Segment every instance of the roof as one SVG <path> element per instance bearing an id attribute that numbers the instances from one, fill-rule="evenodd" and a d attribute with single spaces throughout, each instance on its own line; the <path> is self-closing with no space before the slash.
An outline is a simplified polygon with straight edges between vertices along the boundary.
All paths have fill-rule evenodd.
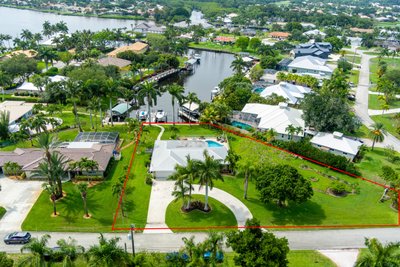
<path id="1" fill-rule="evenodd" d="M 17 51 L 13 51 L 9 54 L 5 56 L 7 57 L 10 57 L 23 54 L 24 55 L 29 58 L 31 58 L 35 57 L 38 53 L 37 51 L 33 50 L 15 50 Z"/>
<path id="2" fill-rule="evenodd" d="M 148 48 L 148 44 L 140 42 L 136 42 L 136 43 L 126 46 L 124 46 L 117 48 L 109 53 L 107 55 L 111 57 L 116 57 L 118 54 L 119 53 L 127 51 L 132 51 L 136 53 L 139 53 Z"/>
<path id="3" fill-rule="evenodd" d="M 375 31 L 372 29 L 366 29 L 354 27 L 350 28 L 350 30 L 354 32 L 365 33 L 372 33 Z"/>
<path id="4" fill-rule="evenodd" d="M 114 57 L 103 57 L 105 58 L 100 58 L 97 63 L 103 66 L 107 66 L 111 65 L 116 66 L 120 68 L 122 68 L 130 65 L 131 63 L 131 61 Z"/>
<path id="5" fill-rule="evenodd" d="M 109 143 L 116 143 L 117 140 L 119 136 L 119 132 L 80 132 L 76 137 L 73 142 L 90 142 Z"/>
<path id="6" fill-rule="evenodd" d="M 332 52 L 332 46 L 330 43 L 324 42 L 319 42 L 315 43 L 310 43 L 297 45 L 295 49 L 294 50 L 295 55 L 297 56 L 298 54 L 303 55 L 320 55 L 324 53 L 329 54 Z"/>
<path id="7" fill-rule="evenodd" d="M 183 104 L 182 107 L 184 107 L 189 110 L 194 111 L 198 110 L 199 108 L 199 104 L 195 103 L 191 103 L 191 106 L 189 102 L 187 102 Z"/>
<path id="8" fill-rule="evenodd" d="M 242 112 L 252 114 L 256 114 L 260 121 L 258 125 L 258 129 L 273 129 L 277 132 L 281 134 L 287 134 L 286 129 L 289 125 L 293 125 L 295 127 L 301 127 L 303 130 L 305 126 L 304 120 L 302 119 L 303 111 L 298 109 L 291 108 L 284 105 L 270 105 L 254 103 L 249 103 L 251 104 L 246 104 L 242 111 Z M 298 136 L 303 136 L 303 133 L 299 133 Z"/>
<path id="9" fill-rule="evenodd" d="M 214 40 L 218 42 L 235 42 L 236 40 L 236 38 L 235 37 L 223 36 L 217 36 Z"/>
<path id="10" fill-rule="evenodd" d="M 27 113 L 31 111 L 34 105 L 34 103 L 29 103 L 22 101 L 5 101 L 0 103 L 0 111 L 6 112 L 10 112 L 10 117 L 9 124 L 13 123 L 22 117 Z"/>
<path id="11" fill-rule="evenodd" d="M 117 105 L 112 108 L 112 112 L 114 113 L 115 112 L 119 114 L 124 114 L 132 108 L 132 106 L 128 103 L 129 104 L 125 103 L 121 103 Z"/>
<path id="12" fill-rule="evenodd" d="M 292 34 L 285 32 L 271 32 L 270 31 L 269 36 L 273 37 L 277 37 L 286 38 L 290 36 Z"/>
<path id="13" fill-rule="evenodd" d="M 169 171 L 173 172 L 176 165 L 186 166 L 187 159 L 185 158 L 189 155 L 192 159 L 201 160 L 205 159 L 204 158 L 203 154 L 206 149 L 211 157 L 212 156 L 214 159 L 224 161 L 228 153 L 228 149 L 224 146 L 218 147 L 208 147 L 208 145 L 205 141 L 187 140 L 156 140 L 154 146 L 150 167 L 150 172 L 165 171 Z"/>
<path id="14" fill-rule="evenodd" d="M 352 155 L 356 155 L 358 153 L 359 149 L 362 144 L 360 141 L 355 140 L 345 137 L 340 133 L 336 132 L 332 133 L 328 133 L 320 132 L 318 134 L 313 137 L 310 141 L 312 144 L 318 145 L 329 148 L 344 152 Z"/>
<path id="15" fill-rule="evenodd" d="M 81 147 L 72 145 L 71 147 L 68 147 L 68 143 L 63 146 L 54 150 L 65 156 L 68 161 L 78 161 L 85 157 L 89 159 L 97 162 L 99 166 L 98 171 L 104 171 L 107 167 L 108 163 L 113 155 L 115 144 L 109 144 L 91 143 L 90 146 L 85 146 Z M 41 149 L 35 148 L 18 148 L 13 151 L 4 151 L 0 152 L 0 166 L 3 166 L 5 163 L 10 161 L 15 162 L 22 166 L 22 170 L 27 171 L 32 171 L 36 170 L 39 164 L 43 161 L 44 157 L 44 153 Z M 66 168 L 69 166 L 65 166 Z"/>
<path id="16" fill-rule="evenodd" d="M 298 68 L 310 70 L 314 70 L 322 72 L 327 72 L 332 73 L 333 71 L 331 68 L 326 65 L 326 60 L 317 57 L 309 56 L 302 56 L 294 59 L 288 66 L 290 68 Z"/>
<path id="17" fill-rule="evenodd" d="M 310 30 L 303 33 L 303 35 L 310 36 L 314 36 L 319 35 L 323 37 L 327 35 L 325 33 L 320 31 L 316 29 L 313 30 Z"/>
<path id="18" fill-rule="evenodd" d="M 16 90 L 31 91 L 39 91 L 39 88 L 34 85 L 33 83 L 25 81 L 24 83 L 17 88 L 16 89 Z M 54 75 L 56 76 L 50 76 L 48 77 L 50 82 L 58 82 L 63 81 L 68 79 L 67 77 L 59 75 Z M 45 90 L 45 88 L 42 89 Z"/>
<path id="19" fill-rule="evenodd" d="M 267 97 L 273 94 L 276 94 L 285 98 L 288 99 L 288 100 L 290 104 L 294 104 L 298 103 L 298 99 L 300 99 L 304 98 L 304 94 L 310 93 L 311 89 L 307 87 L 296 85 L 291 84 L 286 82 L 281 82 L 278 84 L 266 87 L 260 94 L 260 96 L 265 97 Z"/>

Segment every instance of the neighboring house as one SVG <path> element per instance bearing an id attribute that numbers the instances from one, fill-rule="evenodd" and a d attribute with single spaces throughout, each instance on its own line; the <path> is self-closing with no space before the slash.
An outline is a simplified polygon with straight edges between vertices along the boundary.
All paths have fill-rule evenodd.
<path id="1" fill-rule="evenodd" d="M 149 33 L 163 34 L 164 32 L 165 34 L 166 28 L 165 26 L 161 26 L 161 27 L 147 23 L 142 23 L 138 25 L 132 30 L 135 32 L 146 34 Z"/>
<path id="2" fill-rule="evenodd" d="M 17 51 L 13 51 L 6 55 L 4 56 L 10 58 L 13 56 L 21 55 L 21 54 L 25 55 L 28 58 L 34 58 L 38 53 L 37 51 L 33 50 L 15 50 Z"/>
<path id="3" fill-rule="evenodd" d="M 123 59 L 122 59 L 115 57 L 103 57 L 98 60 L 98 64 L 102 66 L 116 66 L 119 68 L 123 68 L 130 65 L 131 63 L 131 61 Z"/>
<path id="4" fill-rule="evenodd" d="M 200 160 L 204 160 L 203 152 L 206 150 L 214 159 L 224 161 L 228 153 L 228 150 L 225 145 L 221 144 L 218 146 L 210 146 L 206 140 L 155 140 L 150 166 L 150 172 L 152 172 L 157 179 L 166 179 L 175 172 L 175 165 L 186 166 L 188 155 L 191 159 Z"/>
<path id="5" fill-rule="evenodd" d="M 115 150 L 119 137 L 118 133 L 114 132 L 85 132 L 79 134 L 74 141 L 60 144 L 61 145 L 53 150 L 56 151 L 63 155 L 68 161 L 73 162 L 79 161 L 83 158 L 96 161 L 98 164 L 98 170 L 91 172 L 92 171 L 74 170 L 69 170 L 69 164 L 65 164 L 65 177 L 70 177 L 79 174 L 91 176 L 103 176 L 107 168 L 112 157 L 116 154 Z M 39 166 L 40 162 L 44 161 L 44 151 L 38 148 L 18 148 L 13 151 L 4 151 L 0 152 L 0 168 L 3 168 L 4 164 L 9 161 L 14 162 L 22 166 L 22 171 L 25 172 L 27 178 L 34 178 L 34 172 Z"/>
<path id="6" fill-rule="evenodd" d="M 229 43 L 230 44 L 235 43 L 236 39 L 235 37 L 225 36 L 218 36 L 213 40 L 216 42 L 225 44 Z"/>
<path id="7" fill-rule="evenodd" d="M 332 75 L 333 71 L 326 63 L 326 61 L 327 60 L 316 57 L 310 56 L 301 56 L 303 57 L 298 57 L 293 60 L 288 66 L 288 71 L 294 73 L 308 75 L 313 76 L 319 78 L 328 78 Z"/>
<path id="8" fill-rule="evenodd" d="M 314 136 L 310 141 L 313 146 L 325 151 L 348 158 L 349 160 L 353 160 L 357 155 L 362 144 L 360 141 L 354 140 L 346 137 L 345 138 L 341 132 L 327 133 L 320 132 Z"/>
<path id="9" fill-rule="evenodd" d="M 149 46 L 148 44 L 141 42 L 135 42 L 135 43 L 130 45 L 119 47 L 107 54 L 107 56 L 112 57 L 117 57 L 118 54 L 122 52 L 131 51 L 138 54 L 146 52 L 148 50 Z"/>
<path id="10" fill-rule="evenodd" d="M 284 71 L 288 71 L 288 66 L 293 60 L 290 58 L 285 58 L 281 60 L 277 65 L 277 70 Z"/>
<path id="11" fill-rule="evenodd" d="M 262 131 L 266 131 L 273 128 L 278 134 L 274 137 L 279 140 L 300 140 L 304 135 L 305 121 L 302 119 L 303 111 L 301 110 L 289 107 L 286 103 L 281 103 L 278 105 L 270 105 L 254 103 L 250 103 L 245 105 L 241 112 L 237 112 L 233 117 L 232 120 L 241 122 L 257 128 Z M 288 135 L 287 128 L 290 125 L 303 130 L 293 134 L 293 136 Z"/>
<path id="12" fill-rule="evenodd" d="M 303 33 L 303 35 L 308 36 L 306 37 L 313 38 L 319 36 L 323 38 L 325 38 L 326 34 L 323 32 L 316 29 L 312 30 L 310 30 Z"/>
<path id="13" fill-rule="evenodd" d="M 330 43 L 324 42 L 317 42 L 315 43 L 310 43 L 297 45 L 295 49 L 292 52 L 294 58 L 305 56 L 312 56 L 321 58 L 326 59 L 328 58 L 332 51 L 332 46 Z"/>
<path id="14" fill-rule="evenodd" d="M 279 40 L 284 40 L 288 39 L 288 37 L 292 34 L 285 32 L 271 32 L 267 35 L 271 38 Z"/>
<path id="15" fill-rule="evenodd" d="M 40 89 L 33 84 L 33 83 L 25 81 L 23 84 L 16 88 L 17 91 L 32 92 L 40 92 Z M 59 82 L 67 80 L 68 78 L 64 76 L 58 75 L 54 75 L 56 76 L 49 76 L 49 83 L 54 82 Z M 45 88 L 41 88 L 43 89 L 44 92 L 45 90 Z"/>
<path id="16" fill-rule="evenodd" d="M 394 36 L 389 36 L 391 37 L 378 37 L 374 43 L 377 47 L 378 46 L 389 49 L 389 50 L 396 51 L 400 50 L 400 40 L 398 39 Z"/>
<path id="17" fill-rule="evenodd" d="M 132 107 L 129 103 L 123 102 L 124 103 L 120 103 L 113 107 L 112 110 L 113 120 L 119 121 L 123 121 L 125 119 L 132 108 Z"/>
<path id="18" fill-rule="evenodd" d="M 0 103 L 0 111 L 3 112 L 9 112 L 10 116 L 9 125 L 14 125 L 21 121 L 21 119 L 25 119 L 29 118 L 32 114 L 32 110 L 34 105 L 34 103 L 29 103 L 22 101 L 5 101 Z"/>
<path id="19" fill-rule="evenodd" d="M 254 29 L 249 28 L 245 28 L 240 31 L 242 35 L 251 36 L 255 36 L 257 33 L 258 32 Z"/>
<path id="20" fill-rule="evenodd" d="M 354 27 L 353 27 L 349 29 L 352 30 L 350 31 L 357 33 L 372 33 L 375 31 L 372 29 L 366 29 Z"/>
<path id="21" fill-rule="evenodd" d="M 310 93 L 311 89 L 307 87 L 296 85 L 291 84 L 286 82 L 281 82 L 278 84 L 266 87 L 261 93 L 260 91 L 260 96 L 267 98 L 267 97 L 272 95 L 273 94 L 284 97 L 286 100 L 287 98 L 288 103 L 293 105 L 297 104 L 304 98 L 304 94 Z"/>

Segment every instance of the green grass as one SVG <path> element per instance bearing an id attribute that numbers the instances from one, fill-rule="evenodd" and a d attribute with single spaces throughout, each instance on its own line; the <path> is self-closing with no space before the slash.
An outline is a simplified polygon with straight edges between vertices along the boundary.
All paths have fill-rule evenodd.
<path id="1" fill-rule="evenodd" d="M 4 207 L 0 206 L 0 219 L 3 217 L 6 212 L 6 209 Z"/>
<path id="2" fill-rule="evenodd" d="M 380 178 L 380 168 L 383 166 L 389 166 L 400 171 L 400 167 L 398 164 L 390 162 L 386 157 L 384 149 L 375 147 L 374 150 L 369 149 L 369 150 L 363 158 L 361 162 L 357 163 L 356 165 L 360 170 L 363 177 L 371 179 L 378 182 L 384 183 L 383 179 Z M 400 156 L 400 154 L 397 155 Z"/>
<path id="3" fill-rule="evenodd" d="M 208 41 L 209 42 L 203 42 L 198 44 L 194 43 L 190 43 L 189 46 L 190 48 L 205 49 L 209 50 L 225 52 L 232 53 L 236 53 L 241 52 L 241 49 L 238 47 L 234 45 L 225 45 L 212 42 Z"/>
<path id="4" fill-rule="evenodd" d="M 203 212 L 198 210 L 194 210 L 188 213 L 181 212 L 182 200 L 177 200 L 170 203 L 167 209 L 166 214 L 166 224 L 171 228 L 182 228 L 180 227 L 189 228 L 194 228 L 201 227 L 205 228 L 215 226 L 237 226 L 237 222 L 235 217 L 232 211 L 227 207 L 223 204 L 213 198 L 209 197 L 209 203 L 212 210 L 208 213 Z M 193 200 L 199 200 L 204 203 L 204 195 L 193 195 Z M 173 232 L 179 232 L 179 229 L 174 229 Z M 202 229 L 198 231 L 205 231 Z"/>
<path id="5" fill-rule="evenodd" d="M 351 72 L 348 77 L 348 81 L 354 83 L 355 86 L 357 86 L 359 82 L 359 70 L 353 70 L 355 69 L 351 70 Z"/>
<path id="6" fill-rule="evenodd" d="M 302 204 L 298 204 L 290 203 L 289 207 L 285 208 L 279 208 L 273 204 L 264 204 L 259 200 L 258 193 L 252 181 L 249 186 L 249 196 L 248 200 L 243 200 L 243 179 L 240 177 L 226 177 L 224 182 L 218 181 L 214 183 L 216 187 L 226 191 L 241 200 L 250 210 L 255 218 L 261 219 L 261 225 L 339 225 L 362 224 L 378 224 L 395 223 L 397 218 L 396 213 L 391 210 L 388 203 L 377 203 L 383 191 L 382 188 L 339 173 L 330 171 L 324 168 L 294 157 L 288 154 L 259 144 L 250 140 L 235 136 L 231 136 L 230 143 L 231 148 L 243 158 L 250 158 L 263 164 L 288 164 L 296 168 L 307 178 L 316 178 L 317 182 L 312 182 L 314 190 L 314 195 L 312 199 Z M 327 175 L 335 176 L 343 181 L 354 184 L 358 184 L 360 194 L 351 194 L 341 198 L 337 198 L 325 193 L 331 182 Z M 203 132 L 202 127 L 197 126 L 193 126 L 191 130 L 194 136 L 196 131 Z M 220 134 L 216 130 L 215 135 Z"/>
<path id="7" fill-rule="evenodd" d="M 400 135 L 397 129 L 400 127 L 400 120 L 394 118 L 396 114 L 384 114 L 386 115 L 381 115 L 371 116 L 371 117 L 375 122 L 379 122 L 383 123 L 384 127 L 386 130 L 387 131 L 393 135 L 398 138 L 400 138 Z"/>
<path id="8" fill-rule="evenodd" d="M 384 101 L 380 100 L 378 95 L 369 94 L 369 109 L 375 109 L 377 110 L 382 109 L 382 103 L 384 103 Z M 394 99 L 396 100 L 392 100 L 389 104 L 389 109 L 400 108 L 400 99 Z"/>
<path id="9" fill-rule="evenodd" d="M 317 251 L 307 250 L 300 250 L 298 251 L 290 251 L 287 258 L 289 262 L 289 267 L 335 267 L 336 265 L 328 258 L 323 255 Z"/>
<path id="10" fill-rule="evenodd" d="M 379 60 L 378 58 L 374 58 L 370 60 L 370 82 L 374 84 L 376 84 L 378 80 L 377 72 L 378 70 L 378 64 Z M 382 58 L 381 60 L 386 62 L 387 64 L 388 70 L 393 69 L 399 68 L 400 64 L 400 58 Z"/>
<path id="11" fill-rule="evenodd" d="M 179 129 L 177 133 L 178 137 L 183 137 L 181 138 L 188 137 L 196 137 L 205 136 L 203 137 L 221 135 L 222 131 L 217 130 L 213 127 L 203 127 L 195 125 L 190 126 L 188 125 L 177 125 L 175 126 Z M 161 139 L 166 140 L 170 139 L 173 133 L 171 130 L 171 126 L 163 126 L 165 129 L 165 131 L 161 138 Z"/>
<path id="12" fill-rule="evenodd" d="M 360 56 L 356 54 L 355 55 L 354 57 L 354 53 L 350 53 L 352 54 L 347 54 L 346 53 L 345 58 L 348 62 L 353 63 L 353 60 L 355 64 L 360 64 L 361 62 L 361 56 Z"/>
<path id="13" fill-rule="evenodd" d="M 366 138 L 370 139 L 369 133 L 369 129 L 364 125 L 361 125 L 359 129 L 354 133 L 347 133 L 346 131 L 345 135 L 347 136 L 351 136 L 361 138 Z"/>

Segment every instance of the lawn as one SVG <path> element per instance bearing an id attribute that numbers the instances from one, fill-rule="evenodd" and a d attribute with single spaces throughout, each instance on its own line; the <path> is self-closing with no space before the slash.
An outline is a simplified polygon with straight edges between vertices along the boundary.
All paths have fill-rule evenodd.
<path id="1" fill-rule="evenodd" d="M 225 45 L 208 41 L 206 42 L 202 42 L 197 44 L 193 42 L 189 44 L 189 47 L 192 48 L 201 49 L 205 49 L 209 50 L 225 52 L 232 53 L 237 53 L 241 52 L 241 49 L 238 47 L 234 45 Z"/>
<path id="2" fill-rule="evenodd" d="M 355 133 L 351 133 L 345 132 L 344 134 L 347 136 L 349 136 L 361 138 L 366 138 L 370 139 L 369 132 L 370 130 L 363 124 L 362 124 Z"/>
<path id="3" fill-rule="evenodd" d="M 400 119 L 395 119 L 396 114 L 384 114 L 386 115 L 381 115 L 371 116 L 371 117 L 375 122 L 379 122 L 383 123 L 384 127 L 386 130 L 387 131 L 398 138 L 400 138 L 400 132 L 399 134 L 398 129 L 400 126 Z"/>
<path id="4" fill-rule="evenodd" d="M 348 81 L 354 83 L 355 86 L 357 86 L 359 82 L 359 70 L 353 70 L 355 69 L 351 70 L 351 72 L 348 77 Z"/>
<path id="5" fill-rule="evenodd" d="M 237 222 L 235 217 L 231 210 L 223 204 L 213 198 L 209 197 L 209 203 L 212 210 L 208 213 L 203 212 L 198 210 L 194 210 L 188 213 L 181 212 L 182 200 L 177 200 L 170 203 L 167 209 L 166 214 L 166 224 L 171 228 L 178 228 L 182 227 L 187 228 L 192 228 L 203 227 L 198 231 L 204 231 L 204 228 L 215 226 L 237 226 Z M 204 202 L 204 195 L 197 195 L 193 195 L 193 200 L 199 200 Z M 173 232 L 179 232 L 179 229 L 174 229 Z"/>
<path id="6" fill-rule="evenodd" d="M 299 170 L 304 176 L 313 181 L 314 195 L 312 199 L 302 204 L 291 203 L 287 208 L 279 208 L 273 204 L 263 204 L 258 198 L 258 193 L 252 181 L 249 186 L 249 196 L 248 200 L 242 199 L 243 193 L 243 181 L 242 177 L 226 177 L 224 182 L 219 181 L 215 182 L 215 186 L 230 193 L 242 201 L 250 210 L 255 218 L 260 219 L 262 225 L 339 225 L 362 224 L 387 224 L 396 223 L 397 214 L 391 210 L 388 203 L 377 203 L 383 191 L 383 188 L 362 181 L 327 169 L 294 157 L 288 154 L 244 138 L 230 135 L 230 147 L 243 158 L 250 158 L 263 164 L 282 163 L 291 165 Z M 350 194 L 345 197 L 337 198 L 326 193 L 326 191 L 332 181 L 332 176 L 350 185 L 352 184 L 359 190 L 360 194 Z M 204 127 L 198 126 L 192 126 L 191 132 L 193 136 L 198 131 L 204 134 Z M 214 135 L 220 134 L 217 130 Z M 167 135 L 169 131 L 168 128 L 165 133 Z M 368 209 L 367 213 L 363 212 Z"/>
<path id="7" fill-rule="evenodd" d="M 126 172 L 125 169 L 129 162 L 133 151 L 133 145 L 129 145 L 126 149 L 122 151 L 122 157 L 120 161 L 115 163 L 108 176 L 105 181 L 90 188 L 88 192 L 88 209 L 93 218 L 89 219 L 83 219 L 83 206 L 81 197 L 75 185 L 70 182 L 64 184 L 65 197 L 57 202 L 57 209 L 60 214 L 57 218 L 50 217 L 52 208 L 47 191 L 42 193 L 25 220 L 22 226 L 24 230 L 68 231 L 85 232 L 105 232 L 110 231 L 118 201 L 118 197 L 112 195 L 112 186 L 121 176 L 125 176 Z M 139 147 L 133 169 L 125 192 L 125 217 L 118 215 L 118 223 L 124 222 L 135 223 L 137 227 L 144 227 L 146 222 L 147 216 L 148 202 L 151 190 L 151 186 L 145 184 L 144 176 L 145 170 L 144 162 L 148 160 L 150 155 L 142 152 L 149 143 L 143 141 Z M 154 140 L 160 129 L 152 127 L 149 131 L 143 134 L 143 140 Z M 49 218 L 44 220 L 41 218 Z"/>
<path id="8" fill-rule="evenodd" d="M 376 84 L 378 79 L 377 73 L 378 69 L 378 64 L 379 60 L 378 58 L 374 58 L 370 60 L 370 81 L 372 84 Z M 382 58 L 381 60 L 386 62 L 387 64 L 388 70 L 392 69 L 399 68 L 400 64 L 400 58 L 390 58 L 384 57 L 386 58 Z"/>
<path id="9" fill-rule="evenodd" d="M 345 58 L 348 62 L 352 63 L 354 62 L 356 64 L 361 64 L 361 56 L 360 56 L 357 54 L 352 53 L 350 54 L 346 53 Z"/>
<path id="10" fill-rule="evenodd" d="M 301 250 L 297 251 L 290 251 L 287 258 L 289 261 L 289 267 L 322 267 L 320 266 L 327 267 L 335 267 L 336 265 L 328 258 L 323 255 L 317 251 L 307 250 Z"/>
<path id="11" fill-rule="evenodd" d="M 374 109 L 379 110 L 377 109 L 382 109 L 382 103 L 384 103 L 384 101 L 380 100 L 378 95 L 369 94 L 369 109 Z M 392 100 L 389 104 L 389 109 L 400 108 L 400 99 L 394 99 L 396 100 Z"/>
<path id="12" fill-rule="evenodd" d="M 400 166 L 397 164 L 392 163 L 388 160 L 386 156 L 383 148 L 377 148 L 377 147 L 373 150 L 369 149 L 369 150 L 363 158 L 361 162 L 357 163 L 356 166 L 358 167 L 362 174 L 362 176 L 373 180 L 379 182 L 383 183 L 384 182 L 380 177 L 380 169 L 381 167 L 386 165 L 391 167 L 400 171 Z M 400 156 L 400 154 L 397 155 Z"/>

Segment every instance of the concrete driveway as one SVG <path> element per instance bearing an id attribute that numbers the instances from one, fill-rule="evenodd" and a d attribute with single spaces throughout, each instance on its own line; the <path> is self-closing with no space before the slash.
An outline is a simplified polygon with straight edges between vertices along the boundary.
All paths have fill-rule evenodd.
<path id="1" fill-rule="evenodd" d="M 41 181 L 19 181 L 7 178 L 1 175 L 0 180 L 1 189 L 0 194 L 0 206 L 3 206 L 7 211 L 6 213 L 0 221 L 0 229 L 3 231 L 16 231 L 21 230 L 22 223 L 26 217 L 33 205 L 36 201 L 42 191 L 41 186 L 43 182 Z"/>

